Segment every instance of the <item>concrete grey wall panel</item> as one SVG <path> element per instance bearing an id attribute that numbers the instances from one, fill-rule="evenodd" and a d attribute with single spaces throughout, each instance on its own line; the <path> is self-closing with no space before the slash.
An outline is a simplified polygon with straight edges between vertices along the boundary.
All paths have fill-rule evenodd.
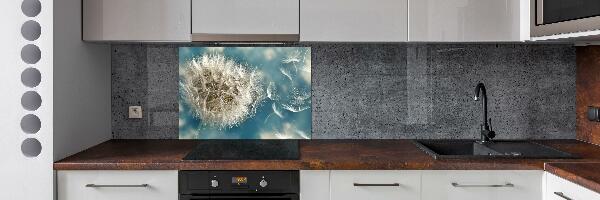
<path id="1" fill-rule="evenodd" d="M 522 139 L 575 138 L 575 48 L 569 45 L 513 44 L 306 44 L 312 47 L 312 74 L 313 116 L 312 139 L 347 139 L 452 138 L 469 139 L 478 138 L 482 112 L 481 104 L 472 100 L 475 86 L 479 82 L 485 83 L 488 90 L 489 102 L 489 115 L 492 119 L 492 124 L 500 139 Z M 177 87 L 178 73 L 178 45 L 156 45 L 124 44 L 112 46 L 112 126 L 113 138 L 125 139 L 160 138 L 178 138 L 178 116 Z M 131 105 L 143 105 L 144 119 L 127 119 L 127 107 Z"/>

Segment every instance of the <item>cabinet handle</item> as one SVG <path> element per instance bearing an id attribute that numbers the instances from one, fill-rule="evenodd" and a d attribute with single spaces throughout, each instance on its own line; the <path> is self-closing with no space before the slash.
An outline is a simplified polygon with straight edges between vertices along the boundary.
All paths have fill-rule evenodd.
<path id="1" fill-rule="evenodd" d="M 353 183 L 354 186 L 359 187 L 374 187 L 372 186 L 379 187 L 387 187 L 400 186 L 400 184 L 399 183 L 383 184 L 367 184 L 357 183 Z"/>
<path id="2" fill-rule="evenodd" d="M 149 184 L 130 185 L 107 185 L 91 184 L 86 184 L 85 187 L 99 188 L 106 187 L 118 188 L 127 187 L 144 187 L 144 188 L 149 186 Z"/>
<path id="3" fill-rule="evenodd" d="M 563 194 L 565 193 L 559 192 L 554 192 L 554 194 L 566 200 L 573 200 L 573 199 L 568 197 L 565 195 Z"/>
<path id="4" fill-rule="evenodd" d="M 467 188 L 474 187 L 514 187 L 514 184 L 510 183 L 503 184 L 499 184 L 481 185 L 465 185 L 453 182 L 453 183 L 450 184 L 454 187 L 463 187 Z"/>

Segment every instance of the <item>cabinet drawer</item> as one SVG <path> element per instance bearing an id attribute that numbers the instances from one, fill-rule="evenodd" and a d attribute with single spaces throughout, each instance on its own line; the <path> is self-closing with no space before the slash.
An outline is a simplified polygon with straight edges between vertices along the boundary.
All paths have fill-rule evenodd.
<path id="1" fill-rule="evenodd" d="M 445 170 L 443 171 L 423 171 L 422 181 L 423 187 L 423 200 L 504 200 L 508 199 L 525 200 L 542 200 L 542 187 L 543 171 L 519 171 L 515 170 L 505 171 L 463 171 Z"/>
<path id="2" fill-rule="evenodd" d="M 396 200 L 400 199 L 407 200 L 416 200 L 420 199 L 420 171 L 414 171 L 347 171 L 343 170 L 341 171 L 331 171 L 331 200 Z"/>
<path id="3" fill-rule="evenodd" d="M 153 200 L 178 200 L 178 190 L 177 171 L 57 171 L 57 188 L 58 200 Z M 148 186 L 141 186 L 146 183 Z"/>
<path id="4" fill-rule="evenodd" d="M 544 200 L 564 200 L 568 199 L 577 200 L 600 200 L 600 194 L 597 193 L 581 186 L 559 177 L 553 174 L 546 173 L 546 189 L 544 195 Z"/>

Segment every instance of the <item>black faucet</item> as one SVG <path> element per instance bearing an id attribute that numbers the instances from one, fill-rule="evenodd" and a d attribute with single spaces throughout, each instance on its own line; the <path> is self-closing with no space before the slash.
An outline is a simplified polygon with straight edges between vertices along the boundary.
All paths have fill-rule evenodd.
<path id="1" fill-rule="evenodd" d="M 475 102 L 480 100 L 480 92 L 483 99 L 482 103 L 483 111 L 483 124 L 480 125 L 481 133 L 480 131 L 481 137 L 481 141 L 478 142 L 483 143 L 489 142 L 495 137 L 495 133 L 492 129 L 491 124 L 491 117 L 489 120 L 489 124 L 488 122 L 487 101 L 487 96 L 485 87 L 483 83 L 478 83 L 475 90 L 475 94 L 474 98 Z"/>

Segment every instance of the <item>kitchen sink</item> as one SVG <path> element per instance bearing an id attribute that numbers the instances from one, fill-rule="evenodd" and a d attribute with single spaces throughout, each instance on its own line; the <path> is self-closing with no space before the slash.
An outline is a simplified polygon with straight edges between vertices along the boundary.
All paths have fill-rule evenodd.
<path id="1" fill-rule="evenodd" d="M 551 147 L 530 141 L 508 140 L 497 140 L 484 143 L 480 143 L 474 140 L 414 140 L 413 142 L 421 149 L 436 159 L 476 159 L 480 158 L 484 159 L 495 158 L 519 158 L 542 159 L 568 159 L 577 158 L 577 157 L 569 153 L 558 150 Z"/>

